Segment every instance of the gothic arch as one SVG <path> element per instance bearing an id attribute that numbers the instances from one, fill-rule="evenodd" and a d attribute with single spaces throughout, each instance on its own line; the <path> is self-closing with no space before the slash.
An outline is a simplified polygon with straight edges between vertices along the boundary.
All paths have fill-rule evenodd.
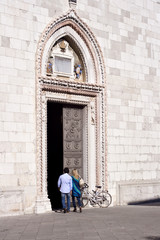
<path id="1" fill-rule="evenodd" d="M 92 32 L 85 23 L 81 20 L 73 9 L 67 13 L 63 15 L 54 21 L 53 21 L 47 26 L 42 34 L 38 44 L 37 52 L 36 67 L 37 76 L 40 77 L 38 76 L 44 75 L 44 64 L 47 52 L 48 51 L 50 46 L 59 38 L 67 35 L 71 37 L 76 43 L 79 48 L 80 49 L 81 49 L 83 55 L 89 58 L 86 62 L 89 62 L 91 59 L 95 74 L 94 84 L 105 84 L 105 68 L 103 56 L 99 45 L 93 33 Z"/>
<path id="2" fill-rule="evenodd" d="M 94 166 L 96 172 L 95 177 L 95 183 L 105 185 L 106 180 L 105 171 L 106 173 L 105 156 L 105 79 L 105 67 L 102 53 L 99 45 L 93 33 L 87 26 L 78 16 L 73 8 L 70 11 L 53 21 L 46 27 L 41 36 L 38 45 L 36 59 L 36 78 L 37 118 L 37 193 L 36 212 L 44 212 L 50 209 L 50 204 L 47 195 L 47 188 L 46 184 L 47 174 L 46 170 L 47 166 L 47 151 L 46 147 L 47 143 L 46 135 L 47 115 L 47 101 L 63 102 L 83 105 L 86 109 L 86 121 L 88 125 L 88 132 L 86 138 L 88 148 L 86 148 L 86 159 L 91 159 L 95 159 L 93 166 Z M 47 76 L 46 71 L 46 66 L 49 52 L 54 44 L 61 38 L 64 38 L 73 43 L 82 58 L 85 67 L 86 81 L 82 82 L 71 80 L 61 79 L 51 76 Z M 88 166 L 92 164 L 87 160 L 86 169 L 86 176 L 87 182 L 91 177 L 88 171 Z M 93 154 L 89 146 L 90 141 L 90 146 L 94 144 L 95 153 Z"/>

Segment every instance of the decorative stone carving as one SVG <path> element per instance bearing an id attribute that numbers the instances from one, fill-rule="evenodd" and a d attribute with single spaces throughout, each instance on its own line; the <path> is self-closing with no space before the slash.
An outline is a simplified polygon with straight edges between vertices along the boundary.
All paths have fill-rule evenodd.
<path id="1" fill-rule="evenodd" d="M 75 64 L 74 70 L 75 74 L 75 78 L 79 79 L 82 73 L 82 69 L 81 64 L 77 64 L 76 66 Z"/>
<path id="2" fill-rule="evenodd" d="M 47 66 L 46 72 L 47 76 L 51 76 L 53 72 L 52 65 L 51 61 L 48 61 Z"/>
<path id="3" fill-rule="evenodd" d="M 96 63 L 94 65 L 96 76 L 96 81 L 99 83 L 104 84 L 105 82 L 105 74 L 106 76 L 105 70 L 105 66 L 103 56 L 101 50 L 97 41 L 92 32 L 88 27 L 78 16 L 75 11 L 75 10 L 71 9 L 70 11 L 65 14 L 54 21 L 51 22 L 44 31 L 39 42 L 39 44 L 37 53 L 37 69 L 38 75 L 40 75 L 42 70 L 42 61 L 44 50 L 46 43 L 53 34 L 59 29 L 61 29 L 65 27 L 63 26 L 68 26 L 75 30 L 84 42 L 89 51 L 94 63 Z"/>
<path id="4" fill-rule="evenodd" d="M 68 43 L 67 42 L 63 40 L 63 42 L 62 40 L 59 44 L 59 46 L 62 52 L 66 52 L 66 48 L 68 47 Z"/>
<path id="5" fill-rule="evenodd" d="M 91 124 L 95 124 L 95 107 L 93 102 L 91 102 Z"/>
<path id="6" fill-rule="evenodd" d="M 75 8 L 77 3 L 77 0 L 69 0 L 69 4 L 70 8 Z"/>
<path id="7" fill-rule="evenodd" d="M 48 76 L 56 77 L 61 78 L 68 78 L 69 80 L 73 80 L 73 79 L 81 81 L 85 81 L 86 79 L 85 75 L 85 71 L 82 72 L 83 67 L 85 64 L 85 60 L 83 64 L 83 56 L 81 60 L 82 55 L 79 49 L 79 57 L 76 53 L 77 49 L 76 47 L 72 48 L 67 41 L 62 38 L 52 47 L 49 54 L 49 58 L 47 63 L 46 74 Z"/>
<path id="8" fill-rule="evenodd" d="M 71 10 L 48 25 L 42 35 L 38 45 L 36 67 L 37 75 L 37 168 L 38 176 L 37 174 L 38 195 L 37 199 L 36 212 L 42 212 L 50 209 L 49 204 L 49 200 L 47 197 L 46 181 L 47 175 L 47 148 L 46 133 L 47 117 L 46 104 L 48 100 L 59 102 L 85 105 L 84 112 L 85 117 L 83 127 L 86 128 L 86 135 L 84 139 L 85 148 L 84 149 L 84 172 L 85 179 L 88 183 L 90 177 L 88 167 L 91 160 L 88 157 L 90 153 L 94 158 L 92 159 L 96 164 L 97 173 L 96 182 L 101 182 L 103 186 L 106 185 L 105 170 L 106 172 L 105 153 L 105 108 L 104 103 L 105 93 L 105 71 L 104 62 L 101 50 L 97 41 L 89 27 L 81 20 L 73 9 Z M 79 82 L 78 77 L 76 82 L 74 78 L 69 80 L 52 75 L 54 64 L 50 58 L 53 45 L 59 39 L 66 35 L 74 40 L 81 51 L 83 61 L 85 69 L 86 77 L 85 82 Z M 71 141 L 67 141 L 64 145 L 66 151 L 81 151 L 82 147 L 81 140 L 72 143 L 72 138 L 73 136 L 79 140 L 80 135 L 79 131 L 80 127 L 76 119 L 77 113 L 75 110 L 75 119 L 69 130 L 66 131 L 66 135 Z M 65 155 L 64 160 L 67 166 L 72 166 L 81 167 L 82 156 L 80 155 L 70 158 Z M 90 146 L 88 134 L 91 130 L 95 137 L 94 146 Z M 67 48 L 65 42 L 61 42 L 59 46 L 61 53 L 67 53 Z M 88 146 L 93 147 L 95 155 L 88 151 Z M 92 126 L 90 126 L 88 118 L 88 113 L 90 113 Z M 47 64 L 50 60 L 52 64 L 52 71 L 50 64 L 47 71 Z M 71 4 L 77 4 L 74 0 L 68 2 Z M 91 64 L 92 66 L 92 70 L 88 69 Z M 84 174 L 81 171 L 80 175 Z"/>
<path id="9" fill-rule="evenodd" d="M 82 146 L 83 136 L 83 130 L 82 125 L 83 127 L 83 110 L 80 108 L 76 108 L 64 107 L 63 110 L 63 133 L 64 139 L 63 137 L 64 145 L 64 152 L 63 150 L 64 158 L 64 167 L 68 166 L 71 170 L 78 167 L 78 168 L 81 172 L 81 174 L 83 173 L 82 169 L 83 157 L 83 150 Z"/>

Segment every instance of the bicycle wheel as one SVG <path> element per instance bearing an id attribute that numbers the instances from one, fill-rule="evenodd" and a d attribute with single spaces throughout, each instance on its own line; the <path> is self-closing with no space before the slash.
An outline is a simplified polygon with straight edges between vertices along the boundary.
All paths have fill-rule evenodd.
<path id="1" fill-rule="evenodd" d="M 81 201 L 82 203 L 82 207 L 84 207 L 88 204 L 89 200 L 89 196 L 87 191 L 84 190 L 82 193 Z"/>
<path id="2" fill-rule="evenodd" d="M 82 206 L 83 208 L 87 205 L 89 200 L 88 201 L 88 197 L 82 197 Z"/>
<path id="3" fill-rule="evenodd" d="M 106 191 L 101 191 L 98 195 L 98 201 L 97 202 L 100 207 L 105 208 L 109 206 L 111 204 L 112 200 L 112 196 Z"/>

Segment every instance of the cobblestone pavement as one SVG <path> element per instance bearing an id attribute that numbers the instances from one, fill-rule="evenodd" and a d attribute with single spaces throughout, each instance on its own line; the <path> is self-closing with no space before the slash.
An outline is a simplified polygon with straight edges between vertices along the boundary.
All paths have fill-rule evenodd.
<path id="1" fill-rule="evenodd" d="M 157 206 L 129 206 L 121 207 L 112 207 L 105 209 L 100 208 L 84 209 L 82 213 L 74 213 L 72 212 L 64 214 L 65 213 L 52 212 L 47 214 L 43 214 L 35 215 L 37 214 L 9 217 L 4 217 L 0 218 L 0 240 L 72 240 L 136 240 L 160 240 L 160 208 Z"/>

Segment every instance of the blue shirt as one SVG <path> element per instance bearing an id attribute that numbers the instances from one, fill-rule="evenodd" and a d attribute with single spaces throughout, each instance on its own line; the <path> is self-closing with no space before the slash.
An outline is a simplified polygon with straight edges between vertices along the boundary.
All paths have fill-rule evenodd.
<path id="1" fill-rule="evenodd" d="M 58 182 L 58 188 L 60 188 L 60 191 L 63 193 L 69 193 L 72 189 L 72 179 L 70 175 L 66 173 L 65 173 L 59 177 Z"/>

